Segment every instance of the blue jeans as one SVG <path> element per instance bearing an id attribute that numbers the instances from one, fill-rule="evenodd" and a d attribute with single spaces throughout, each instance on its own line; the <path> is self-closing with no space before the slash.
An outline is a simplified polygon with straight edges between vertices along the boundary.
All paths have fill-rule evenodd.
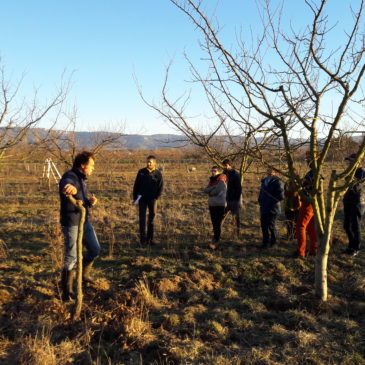
<path id="1" fill-rule="evenodd" d="M 64 236 L 65 248 L 65 253 L 64 268 L 69 271 L 73 269 L 77 261 L 77 244 L 78 226 L 62 226 L 62 231 Z M 94 230 L 90 222 L 86 221 L 84 225 L 83 241 L 83 245 L 85 246 L 87 251 L 83 258 L 85 262 L 91 262 L 99 255 L 100 251 L 100 245 Z"/>

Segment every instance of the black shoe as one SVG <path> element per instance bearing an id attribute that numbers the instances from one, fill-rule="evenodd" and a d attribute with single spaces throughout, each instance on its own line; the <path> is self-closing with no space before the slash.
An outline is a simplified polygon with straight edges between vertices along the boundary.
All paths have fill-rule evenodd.
<path id="1" fill-rule="evenodd" d="M 357 251 L 353 249 L 348 247 L 349 248 L 345 248 L 347 249 L 345 250 L 341 253 L 353 256 L 354 252 L 355 252 Z"/>
<path id="2" fill-rule="evenodd" d="M 359 250 L 355 250 L 355 248 L 352 253 L 350 255 L 354 257 L 358 255 L 360 251 Z"/>
<path id="3" fill-rule="evenodd" d="M 152 240 L 148 240 L 147 244 L 150 246 L 156 246 L 156 242 Z"/>
<path id="4" fill-rule="evenodd" d="M 268 249 L 269 247 L 270 246 L 266 243 L 264 243 L 260 245 L 259 248 L 262 249 Z"/>
<path id="5" fill-rule="evenodd" d="M 289 255 L 288 257 L 290 258 L 294 258 L 305 259 L 305 256 L 302 256 L 298 254 L 299 253 L 295 251 L 295 252 Z"/>

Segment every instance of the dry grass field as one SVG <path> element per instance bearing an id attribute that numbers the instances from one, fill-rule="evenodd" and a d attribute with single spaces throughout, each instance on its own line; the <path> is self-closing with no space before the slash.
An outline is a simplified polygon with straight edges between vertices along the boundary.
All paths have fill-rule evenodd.
<path id="1" fill-rule="evenodd" d="M 222 248 L 213 252 L 207 247 L 211 239 L 211 227 L 206 198 L 202 191 L 209 175 L 210 162 L 193 163 L 182 160 L 182 154 L 168 160 L 169 152 L 157 152 L 164 162 L 165 191 L 160 201 L 156 224 L 156 246 L 145 249 L 139 248 L 137 210 L 131 204 L 131 193 L 137 169 L 144 167 L 143 157 L 147 154 L 143 151 L 127 157 L 124 153 L 107 154 L 97 160 L 95 174 L 90 178 L 89 188 L 100 200 L 94 211 L 93 220 L 103 250 L 95 265 L 96 284 L 84 287 L 84 303 L 80 320 L 73 322 L 69 316 L 73 305 L 60 302 L 60 273 L 62 264 L 63 244 L 58 222 L 59 206 L 56 184 L 52 183 L 51 192 L 41 180 L 43 162 L 2 162 L 0 169 L 0 364 L 48 365 L 71 364 L 220 364 L 365 364 L 365 252 L 354 258 L 340 254 L 347 245 L 341 223 L 342 205 L 338 211 L 329 263 L 329 280 L 330 300 L 323 305 L 313 296 L 314 260 L 312 256 L 304 260 L 288 258 L 295 249 L 295 242 L 281 241 L 278 247 L 263 251 L 258 248 L 261 238 L 257 202 L 258 188 L 263 169 L 255 168 L 248 176 L 244 186 L 244 204 L 242 210 L 242 232 L 239 238 L 233 238 L 233 225 L 228 217 L 223 228 Z M 279 223 L 280 236 L 286 234 L 282 217 Z M 196 171 L 186 172 L 189 164 L 196 166 Z M 133 157 L 140 162 L 131 162 Z"/>

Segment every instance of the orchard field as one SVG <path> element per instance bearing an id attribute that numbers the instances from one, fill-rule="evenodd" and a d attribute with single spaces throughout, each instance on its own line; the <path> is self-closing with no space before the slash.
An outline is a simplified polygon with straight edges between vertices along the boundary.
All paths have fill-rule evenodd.
<path id="1" fill-rule="evenodd" d="M 253 167 L 244 181 L 241 237 L 233 237 L 233 224 L 229 216 L 223 225 L 222 248 L 214 251 L 208 248 L 211 238 L 211 226 L 206 197 L 201 190 L 207 183 L 211 163 L 196 155 L 174 150 L 154 151 L 164 169 L 165 189 L 160 201 L 156 221 L 156 246 L 145 248 L 139 247 L 137 210 L 132 204 L 131 194 L 137 170 L 145 165 L 144 158 L 150 152 L 105 152 L 97 158 L 95 172 L 88 182 L 90 191 L 100 199 L 93 211 L 93 222 L 102 246 L 102 253 L 95 263 L 96 284 L 84 287 L 84 301 L 80 320 L 74 322 L 70 316 L 73 304 L 63 304 L 60 299 L 60 274 L 62 266 L 63 243 L 58 222 L 59 204 L 56 182 L 50 181 L 50 190 L 42 178 L 43 158 L 39 157 L 16 162 L 9 159 L 0 162 L 0 364 L 134 364 L 365 364 L 365 252 L 354 258 L 341 255 L 346 246 L 345 234 L 342 228 L 342 205 L 338 210 L 329 261 L 329 302 L 321 303 L 313 296 L 314 258 L 294 259 L 289 257 L 295 249 L 295 243 L 282 239 L 277 247 L 266 250 L 259 249 L 261 238 L 257 200 L 259 186 L 265 170 L 261 165 Z M 285 235 L 285 222 L 282 216 L 279 222 L 280 237 Z M 60 173 L 65 172 L 66 166 L 59 165 Z M 304 165 L 299 168 L 301 175 L 305 173 Z M 189 173 L 189 167 L 197 167 Z"/>

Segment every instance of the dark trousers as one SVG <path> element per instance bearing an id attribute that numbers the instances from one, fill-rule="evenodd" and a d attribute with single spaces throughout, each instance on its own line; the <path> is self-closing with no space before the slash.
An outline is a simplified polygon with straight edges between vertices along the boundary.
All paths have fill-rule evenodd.
<path id="1" fill-rule="evenodd" d="M 157 199 L 148 200 L 144 200 L 143 197 L 139 202 L 139 221 L 140 235 L 140 239 L 141 243 L 145 242 L 147 238 L 147 241 L 152 241 L 154 234 L 154 224 L 153 222 L 156 214 L 157 208 Z M 148 210 L 147 236 L 146 235 L 146 218 L 147 208 Z"/>
<path id="2" fill-rule="evenodd" d="M 261 226 L 263 238 L 263 246 L 268 247 L 269 245 L 272 246 L 276 244 L 277 240 L 278 233 L 277 232 L 276 225 L 277 213 L 261 213 Z"/>
<path id="3" fill-rule="evenodd" d="M 365 209 L 365 205 L 355 204 L 344 204 L 344 228 L 349 240 L 349 246 L 348 244 L 349 249 L 358 250 L 360 249 L 361 235 L 361 218 L 364 213 Z"/>
<path id="4" fill-rule="evenodd" d="M 290 240 L 294 240 L 296 237 L 296 228 L 297 220 L 299 213 L 299 209 L 297 210 L 285 210 L 286 223 L 287 233 L 287 239 Z"/>
<path id="5" fill-rule="evenodd" d="M 221 225 L 225 212 L 225 207 L 223 206 L 209 206 L 210 216 L 211 216 L 211 220 L 213 227 L 214 239 L 217 243 L 219 241 L 221 234 Z"/>
<path id="6" fill-rule="evenodd" d="M 239 235 L 240 227 L 240 201 L 227 201 L 227 204 L 225 208 L 224 218 L 230 211 L 235 220 L 236 227 L 236 231 L 237 235 Z"/>

